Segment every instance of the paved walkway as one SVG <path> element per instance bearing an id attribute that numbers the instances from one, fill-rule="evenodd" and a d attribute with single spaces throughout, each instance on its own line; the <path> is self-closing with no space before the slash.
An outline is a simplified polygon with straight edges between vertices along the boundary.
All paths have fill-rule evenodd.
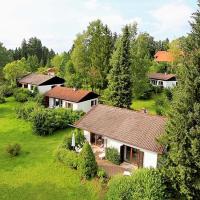
<path id="1" fill-rule="evenodd" d="M 98 158 L 97 162 L 98 166 L 103 168 L 106 172 L 109 177 L 119 174 L 123 174 L 124 170 L 125 171 L 127 170 L 119 165 L 116 165 L 110 162 L 111 161 L 103 160 L 99 160 Z"/>

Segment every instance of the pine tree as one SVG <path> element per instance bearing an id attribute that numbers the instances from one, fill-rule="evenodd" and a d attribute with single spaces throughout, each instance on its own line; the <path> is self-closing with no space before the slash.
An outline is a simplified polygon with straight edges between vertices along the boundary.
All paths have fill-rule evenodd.
<path id="1" fill-rule="evenodd" d="M 91 147 L 87 141 L 83 146 L 82 150 L 80 154 L 80 160 L 79 167 L 82 177 L 86 178 L 87 179 L 95 177 L 97 172 L 97 165 L 94 154 L 91 148 Z"/>
<path id="2" fill-rule="evenodd" d="M 164 158 L 164 162 L 163 171 L 166 176 L 175 190 L 178 199 L 200 199 L 200 13 L 198 10 L 194 15 L 194 21 L 192 24 L 192 32 L 189 37 L 187 48 L 184 54 L 185 56 L 184 67 L 179 77 L 179 84 L 174 94 L 174 98 L 170 114 L 169 121 L 167 125 L 164 145 L 168 148 Z"/>
<path id="3" fill-rule="evenodd" d="M 113 54 L 111 64 L 112 64 L 112 68 L 109 77 L 109 82 L 108 89 L 109 93 L 108 100 L 109 101 L 111 105 L 120 107 L 125 108 L 129 108 L 131 104 L 132 98 L 132 86 L 131 75 L 130 54 L 130 35 L 128 26 L 126 25 L 124 29 L 123 28 L 123 33 L 116 43 L 116 49 Z"/>

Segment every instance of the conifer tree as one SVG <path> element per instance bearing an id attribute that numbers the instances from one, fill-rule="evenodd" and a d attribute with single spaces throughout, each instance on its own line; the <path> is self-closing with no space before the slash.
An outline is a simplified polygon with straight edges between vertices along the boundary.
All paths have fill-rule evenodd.
<path id="1" fill-rule="evenodd" d="M 176 198 L 181 199 L 200 199 L 200 13 L 198 10 L 194 15 L 194 21 L 192 24 L 192 32 L 188 38 L 188 44 L 184 53 L 185 57 L 184 66 L 179 76 L 179 83 L 174 95 L 174 99 L 169 117 L 170 117 L 166 130 L 166 136 L 164 144 L 166 145 L 167 149 L 164 159 L 163 171 L 166 176 L 175 190 Z"/>
<path id="2" fill-rule="evenodd" d="M 126 25 L 123 30 L 123 33 L 116 43 L 116 49 L 113 54 L 111 64 L 112 64 L 112 68 L 109 77 L 109 81 L 108 92 L 109 90 L 108 101 L 109 101 L 111 105 L 120 107 L 125 108 L 129 108 L 131 104 L 132 98 L 132 85 L 131 76 L 130 53 L 130 35 L 128 26 Z"/>
<path id="3" fill-rule="evenodd" d="M 86 178 L 87 179 L 95 177 L 97 172 L 97 165 L 94 154 L 91 147 L 87 141 L 86 143 L 84 143 L 82 150 L 80 154 L 80 160 L 79 167 L 82 177 Z"/>

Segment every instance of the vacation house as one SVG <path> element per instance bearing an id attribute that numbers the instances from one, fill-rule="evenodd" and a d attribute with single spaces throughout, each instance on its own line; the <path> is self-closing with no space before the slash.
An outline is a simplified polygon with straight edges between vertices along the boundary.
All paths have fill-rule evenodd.
<path id="1" fill-rule="evenodd" d="M 175 74 L 159 73 L 152 73 L 148 75 L 148 77 L 150 81 L 150 82 L 153 86 L 157 86 L 165 88 L 172 88 L 177 85 L 177 81 L 176 76 Z"/>
<path id="2" fill-rule="evenodd" d="M 80 89 L 73 88 L 61 87 L 57 86 L 59 87 L 55 87 L 49 91 L 45 94 L 46 99 L 46 103 L 47 107 L 53 108 L 60 107 L 66 108 L 70 108 L 74 110 L 81 110 L 85 112 L 88 112 L 91 108 L 93 106 L 97 104 L 98 104 L 98 99 L 99 95 L 91 91 L 84 90 Z"/>
<path id="3" fill-rule="evenodd" d="M 164 131 L 165 124 L 166 122 L 166 118 L 159 116 L 148 115 L 148 114 L 120 108 L 99 104 L 93 107 L 88 113 L 75 123 L 75 127 L 82 129 L 87 140 L 91 145 L 98 146 L 104 149 L 108 147 L 113 147 L 117 149 L 120 154 L 121 161 L 130 163 L 138 167 L 157 167 L 158 157 L 163 151 L 163 147 L 157 143 L 157 139 Z"/>
<path id="4" fill-rule="evenodd" d="M 26 88 L 30 90 L 30 91 L 34 91 L 34 88 L 37 87 L 38 91 L 43 94 L 44 93 L 48 91 L 52 88 L 56 86 L 59 86 L 64 84 L 65 80 L 56 76 L 47 75 L 41 74 L 32 73 L 25 76 L 19 80 L 18 79 L 18 83 L 19 87 Z"/>

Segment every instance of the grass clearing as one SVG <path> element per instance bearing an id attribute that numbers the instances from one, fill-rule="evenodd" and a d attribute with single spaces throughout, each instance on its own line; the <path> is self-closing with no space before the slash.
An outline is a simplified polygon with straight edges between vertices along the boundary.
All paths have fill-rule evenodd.
<path id="1" fill-rule="evenodd" d="M 134 99 L 132 102 L 131 108 L 135 110 L 141 110 L 145 108 L 150 114 L 156 114 L 156 110 L 155 99 L 144 100 Z"/>
<path id="2" fill-rule="evenodd" d="M 82 200 L 99 199 L 103 199 L 102 189 L 100 184 L 97 180 L 85 181 L 81 181 L 80 174 L 76 171 L 68 168 L 59 163 L 55 162 L 53 153 L 56 148 L 63 138 L 71 129 L 64 130 L 56 132 L 54 135 L 46 137 L 42 137 L 32 134 L 31 124 L 25 121 L 16 118 L 14 110 L 17 105 L 13 98 L 8 98 L 6 104 L 0 104 L 0 200 L 13 200 L 11 199 L 19 200 L 60 200 L 62 199 L 77 200 L 81 198 Z M 9 157 L 5 151 L 5 145 L 18 142 L 21 145 L 22 151 L 20 155 L 16 157 Z"/>
<path id="3" fill-rule="evenodd" d="M 163 93 L 159 93 L 161 94 L 154 95 L 151 99 L 144 100 L 138 99 L 133 99 L 131 107 L 134 111 L 135 110 L 139 111 L 143 109 L 147 109 L 147 112 L 153 115 L 154 115 L 158 114 L 156 112 L 156 100 L 157 98 L 161 98 L 163 97 Z M 166 98 L 165 96 L 165 102 L 163 106 L 162 105 L 163 112 L 164 110 L 164 115 L 166 115 L 168 110 L 169 110 L 170 103 Z"/>

